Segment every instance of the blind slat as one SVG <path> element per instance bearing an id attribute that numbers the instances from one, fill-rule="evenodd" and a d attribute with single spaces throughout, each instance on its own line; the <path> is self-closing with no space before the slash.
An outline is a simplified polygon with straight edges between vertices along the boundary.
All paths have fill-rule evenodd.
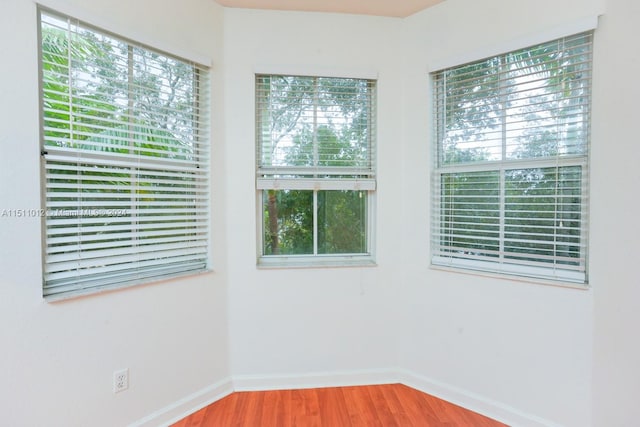
<path id="1" fill-rule="evenodd" d="M 181 255 L 190 255 L 200 253 L 206 253 L 206 241 L 184 241 L 180 243 L 168 244 L 140 245 L 133 248 L 107 248 L 89 251 L 85 249 L 81 258 L 76 260 L 72 255 L 67 253 L 63 254 L 50 254 L 46 272 L 49 273 L 61 271 L 65 271 L 112 264 L 119 264 L 143 261 L 159 258 L 169 258 Z M 135 249 L 135 253 L 130 252 Z"/>
<path id="2" fill-rule="evenodd" d="M 147 282 L 156 278 L 167 278 L 191 272 L 196 273 L 202 271 L 206 266 L 206 261 L 203 259 L 195 259 L 191 260 L 182 258 L 175 260 L 173 264 L 166 263 L 161 265 L 155 264 L 148 264 L 139 266 L 134 270 L 111 271 L 107 274 L 99 274 L 95 273 L 89 276 L 77 276 L 71 281 L 64 279 L 60 279 L 52 281 L 45 285 L 45 292 L 54 295 L 75 294 L 88 292 L 127 285 Z"/>
<path id="3" fill-rule="evenodd" d="M 85 269 L 78 269 L 52 273 L 49 276 L 49 280 L 46 287 L 53 290 L 60 286 L 69 285 L 73 285 L 77 283 L 83 282 L 91 287 L 91 283 L 95 280 L 101 280 L 103 285 L 109 285 L 109 278 L 120 278 L 124 275 L 128 276 L 130 280 L 135 280 L 138 276 L 138 272 L 142 273 L 149 272 L 154 269 L 158 270 L 157 277 L 162 277 L 161 271 L 165 268 L 165 264 L 175 264 L 184 263 L 186 267 L 197 263 L 201 268 L 197 271 L 203 271 L 203 267 L 206 266 L 206 258 L 204 252 L 200 253 L 167 258 L 162 258 L 158 257 L 146 260 L 142 260 L 133 264 L 129 263 L 110 265 Z M 175 272 L 181 269 L 176 265 Z M 185 272 L 191 272 L 190 269 Z M 52 294 L 56 294 L 55 290 Z"/>

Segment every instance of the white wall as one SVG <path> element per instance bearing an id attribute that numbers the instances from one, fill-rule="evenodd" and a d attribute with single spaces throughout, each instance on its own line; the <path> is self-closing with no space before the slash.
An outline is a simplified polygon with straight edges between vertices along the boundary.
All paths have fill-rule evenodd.
<path id="1" fill-rule="evenodd" d="M 600 30 L 596 42 L 596 62 L 594 92 L 594 116 L 592 158 L 592 193 L 591 272 L 595 304 L 595 313 L 593 373 L 593 421 L 595 426 L 637 426 L 640 418 L 640 341 L 638 329 L 640 325 L 640 280 L 638 276 L 638 243 L 640 239 L 640 176 L 639 172 L 640 140 L 638 133 L 638 118 L 640 114 L 640 48 L 638 44 L 640 37 L 640 4 L 633 0 L 607 0 L 606 14 L 601 18 Z"/>
<path id="2" fill-rule="evenodd" d="M 430 114 L 428 72 L 433 67 L 461 59 L 468 61 L 519 47 L 514 42 L 531 38 L 587 16 L 600 14 L 602 7 L 598 2 L 581 0 L 543 0 L 527 1 L 491 0 L 480 2 L 472 0 L 450 0 L 405 20 L 406 70 L 404 140 L 404 254 L 403 302 L 404 318 L 401 324 L 400 365 L 410 372 L 408 376 L 413 383 L 468 406 L 518 425 L 544 425 L 589 426 L 592 418 L 593 312 L 595 291 L 563 288 L 433 270 L 428 267 L 429 216 Z M 594 131 L 593 171 L 612 168 L 612 164 L 596 154 L 617 141 L 597 137 L 600 133 Z M 591 259 L 593 289 L 599 289 L 606 284 L 603 277 L 595 273 L 610 261 L 607 252 L 596 250 Z M 596 215 L 592 224 L 594 239 L 609 225 Z M 594 173 L 594 201 L 598 201 L 598 191 L 606 191 Z M 593 121 L 594 130 L 600 129 L 605 123 L 595 110 Z M 596 69 L 593 85 L 610 85 Z M 596 64 L 602 50 L 611 48 L 598 43 L 596 51 Z M 594 214 L 602 209 L 595 205 Z M 603 100 L 594 97 L 594 104 Z"/>
<path id="3" fill-rule="evenodd" d="M 230 388 L 229 375 L 237 388 L 262 388 L 400 380 L 517 425 L 607 426 L 624 427 L 638 423 L 637 397 L 640 393 L 640 345 L 635 327 L 640 323 L 640 287 L 633 267 L 639 238 L 636 161 L 640 152 L 635 130 L 639 86 L 628 82 L 640 76 L 638 5 L 632 0 L 450 0 L 404 20 L 342 15 L 222 10 L 212 0 L 160 1 L 73 1 L 73 7 L 162 44 L 196 51 L 214 59 L 214 150 L 213 221 L 215 273 L 52 304 L 41 301 L 40 234 L 38 218 L 0 218 L 0 412 L 6 425 L 122 425 L 146 418 L 152 425 Z M 595 38 L 591 196 L 590 290 L 578 290 L 429 270 L 429 170 L 430 112 L 428 68 L 450 59 L 467 58 L 604 10 Z M 282 71 L 379 73 L 379 189 L 377 193 L 377 268 L 265 270 L 256 269 L 256 223 L 253 76 L 256 67 Z M 35 4 L 30 0 L 6 0 L 0 4 L 0 56 L 3 60 L 0 84 L 0 209 L 39 207 L 38 110 Z M 115 396 L 111 391 L 112 371 L 124 367 L 131 368 L 131 389 Z"/>
<path id="4" fill-rule="evenodd" d="M 219 270 L 215 273 L 56 303 L 45 303 L 41 296 L 41 243 L 39 218 L 0 218 L 0 424 L 16 426 L 115 426 L 128 424 L 166 409 L 188 409 L 202 398 L 210 398 L 224 389 L 224 381 L 229 377 L 225 251 L 224 209 L 217 208 L 213 217 L 214 249 Z M 36 4 L 29 0 L 3 0 L 0 5 L 0 55 L 2 59 L 0 89 L 0 209 L 40 208 L 38 101 L 37 34 Z M 98 25 L 110 25 L 161 44 L 196 52 L 220 62 L 222 47 L 222 10 L 211 0 L 160 1 L 150 0 L 132 2 L 123 0 L 63 3 L 53 0 L 47 4 L 73 9 Z M 112 371 L 125 367 L 130 369 L 130 389 L 117 395 L 112 392 Z M 216 101 L 215 139 L 220 139 L 222 122 L 220 104 Z M 216 183 L 222 182 L 223 164 L 215 152 Z M 176 414 L 169 411 L 153 419 L 157 421 Z M 216 195 L 225 189 L 213 184 Z M 178 400 L 191 396 L 181 407 Z"/>
<path id="5" fill-rule="evenodd" d="M 395 300 L 401 262 L 400 170 L 401 152 L 401 54 L 397 44 L 401 20 L 395 19 L 323 14 L 272 12 L 226 9 L 225 14 L 225 105 L 227 116 L 226 148 L 228 201 L 227 208 L 230 230 L 229 253 L 231 360 L 238 387 L 283 386 L 287 384 L 312 385 L 325 381 L 375 381 L 383 378 L 375 370 L 393 368 L 397 363 L 395 339 L 397 325 Z M 265 270 L 256 268 L 256 225 L 254 72 L 264 69 L 283 73 L 312 72 L 321 75 L 328 73 L 378 73 L 379 187 L 377 194 L 377 267 L 360 268 L 288 269 Z"/>

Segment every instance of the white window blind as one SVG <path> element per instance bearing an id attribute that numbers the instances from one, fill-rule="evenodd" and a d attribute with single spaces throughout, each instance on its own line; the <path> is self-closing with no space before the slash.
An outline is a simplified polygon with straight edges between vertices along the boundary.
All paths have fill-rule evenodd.
<path id="1" fill-rule="evenodd" d="M 322 256 L 327 257 L 338 256 L 343 262 L 347 256 L 370 256 L 372 195 L 376 188 L 375 171 L 375 81 L 367 79 L 257 74 L 256 81 L 256 189 L 262 192 L 260 215 L 262 243 L 261 254 L 263 262 L 267 256 Z"/>
<path id="2" fill-rule="evenodd" d="M 587 32 L 433 73 L 435 138 L 432 213 L 432 264 L 585 284 L 587 280 L 588 178 L 588 159 L 590 132 L 592 33 Z"/>
<path id="3" fill-rule="evenodd" d="M 61 297 L 151 281 L 182 274 L 202 271 L 207 268 L 209 229 L 209 156 L 208 101 L 209 85 L 207 68 L 125 40 L 67 17 L 43 10 L 40 14 L 42 150 L 43 163 L 44 231 L 44 297 Z"/>
<path id="4" fill-rule="evenodd" d="M 375 102 L 375 81 L 366 79 L 269 75 L 256 75 L 256 92 L 257 168 L 258 188 L 333 189 L 356 189 L 375 190 L 375 146 L 373 138 L 375 134 L 373 115 Z"/>

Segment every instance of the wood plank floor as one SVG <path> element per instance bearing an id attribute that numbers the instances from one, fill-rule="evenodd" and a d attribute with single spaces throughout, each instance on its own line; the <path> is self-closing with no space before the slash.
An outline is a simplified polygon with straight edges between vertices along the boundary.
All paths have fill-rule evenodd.
<path id="1" fill-rule="evenodd" d="M 400 384 L 344 387 L 253 392 L 236 392 L 208 406 L 173 425 L 173 427 L 357 427 L 428 427 L 432 426 L 451 427 L 502 427 L 506 425 L 411 388 Z"/>

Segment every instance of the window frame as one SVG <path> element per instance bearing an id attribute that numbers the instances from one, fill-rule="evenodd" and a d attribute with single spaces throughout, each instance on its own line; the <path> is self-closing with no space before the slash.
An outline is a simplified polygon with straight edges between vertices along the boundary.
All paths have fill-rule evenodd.
<path id="1" fill-rule="evenodd" d="M 38 45 L 38 69 L 41 163 L 42 260 L 43 270 L 42 294 L 45 301 L 56 301 L 211 271 L 211 251 L 210 220 L 211 206 L 210 139 L 210 67 L 200 62 L 184 58 L 88 23 L 65 12 L 38 6 L 37 11 Z M 45 113 L 46 90 L 45 77 L 52 73 L 45 70 L 43 62 L 46 53 L 43 46 L 43 27 L 47 20 L 68 21 L 68 28 L 61 28 L 69 38 L 76 32 L 86 32 L 97 39 L 120 43 L 128 49 L 127 70 L 130 79 L 126 91 L 126 106 L 119 106 L 129 118 L 125 127 L 115 122 L 101 126 L 102 131 L 91 131 L 85 140 L 75 139 L 72 128 L 80 116 L 93 117 L 91 112 L 82 113 L 69 110 L 68 127 L 59 128 L 70 135 L 62 145 L 52 146 L 47 137 L 47 120 L 51 120 L 51 112 Z M 134 113 L 135 83 L 130 83 L 133 78 L 135 48 L 138 53 L 189 68 L 190 95 L 186 98 L 193 112 L 184 117 L 173 114 L 178 119 L 186 119 L 187 126 L 174 129 L 176 133 L 187 132 L 185 139 L 144 122 Z M 130 261 L 121 261 L 130 268 L 121 268 L 109 263 L 107 254 L 94 258 L 105 260 L 102 267 L 87 265 L 87 272 L 94 268 L 94 273 L 80 274 L 83 262 L 93 257 L 83 246 L 82 218 L 115 215 L 125 213 L 131 224 L 148 221 L 148 231 L 140 230 L 119 233 L 130 237 L 132 244 L 115 250 L 103 242 L 100 246 L 105 251 L 119 252 Z M 56 225 L 49 224 L 59 217 L 69 217 L 78 224 L 77 250 L 78 267 L 66 270 L 69 276 L 76 270 L 75 283 L 71 279 L 60 285 L 52 278 L 50 266 L 58 259 L 50 251 L 49 233 Z M 126 188 L 136 200 L 129 208 L 107 210 L 101 205 L 83 205 L 86 194 L 94 184 L 84 186 L 84 182 L 94 180 L 88 176 L 102 168 L 121 171 L 129 182 L 123 186 L 100 184 L 100 190 L 116 199 L 114 190 Z M 49 199 L 57 186 L 50 181 L 61 180 L 55 162 L 69 169 L 75 164 L 79 175 L 77 192 L 80 203 L 75 207 L 61 208 Z M 175 215 L 184 215 L 184 228 L 169 227 L 170 221 L 159 222 L 165 213 L 152 213 L 177 203 L 178 198 L 184 212 Z M 99 147 L 123 140 L 130 154 L 113 155 L 107 147 L 102 154 Z M 160 252 L 179 245 L 198 249 L 183 249 L 184 256 Z M 71 100 L 81 86 L 70 80 L 66 85 Z M 177 198 L 158 205 L 158 200 L 167 200 L 166 192 L 175 193 Z M 157 209 L 144 202 L 150 196 L 156 198 Z M 66 65 L 68 78 L 77 71 L 75 67 Z M 146 258 L 149 264 L 144 268 L 144 252 L 156 254 Z M 113 99 L 113 112 L 119 111 Z M 68 145 L 74 152 L 64 153 Z M 89 61 L 99 61 L 93 56 L 88 56 Z M 87 73 L 82 78 L 92 79 Z M 136 186 L 149 185 L 151 189 Z M 164 227 L 164 231 L 151 231 Z M 169 115 L 172 107 L 166 106 Z M 156 216 L 144 218 L 144 214 Z M 55 174 L 47 176 L 49 170 Z"/>
<path id="2" fill-rule="evenodd" d="M 588 287 L 589 209 L 589 163 L 591 140 L 591 128 L 592 105 L 591 99 L 593 64 L 593 28 L 582 28 L 580 32 L 559 36 L 521 48 L 514 49 L 479 60 L 474 60 L 434 70 L 430 74 L 430 84 L 433 101 L 432 119 L 433 131 L 431 150 L 431 173 L 430 268 L 528 281 L 583 289 Z M 538 158 L 534 156 L 517 159 L 507 157 L 507 138 L 503 129 L 501 159 L 497 160 L 471 161 L 445 164 L 442 155 L 444 140 L 443 134 L 445 125 L 439 119 L 439 110 L 446 108 L 438 103 L 445 101 L 438 98 L 438 79 L 442 72 L 459 69 L 491 59 L 501 59 L 518 52 L 530 51 L 550 43 L 559 42 L 573 37 L 587 37 L 589 46 L 588 91 L 589 102 L 585 113 L 587 130 L 582 154 L 545 156 Z M 555 168 L 556 182 L 562 168 L 579 167 L 581 176 L 580 183 L 580 254 L 579 259 L 581 263 L 578 271 L 565 270 L 544 264 L 538 260 L 535 265 L 526 265 L 525 261 L 518 262 L 506 260 L 509 256 L 515 256 L 516 252 L 508 252 L 503 249 L 506 239 L 505 211 L 508 204 L 505 193 L 507 185 L 507 175 L 509 171 Z M 497 262 L 485 257 L 442 255 L 442 243 L 438 241 L 443 234 L 439 231 L 447 223 L 441 210 L 442 204 L 446 203 L 447 197 L 442 194 L 442 178 L 448 174 L 462 174 L 475 172 L 485 173 L 494 172 L 499 175 L 499 237 L 500 249 Z M 498 91 L 501 101 L 505 94 L 501 87 Z M 532 252 L 523 252 L 521 259 Z M 507 114 L 503 108 L 500 114 Z"/>
<path id="3" fill-rule="evenodd" d="M 297 268 L 375 266 L 375 231 L 376 193 L 376 174 L 377 166 L 375 153 L 377 149 L 377 78 L 318 74 L 314 73 L 282 73 L 281 72 L 256 72 L 254 76 L 256 102 L 255 106 L 256 122 L 256 205 L 256 263 L 259 268 Z M 265 166 L 261 165 L 262 138 L 259 134 L 261 123 L 261 116 L 258 85 L 258 80 L 266 77 L 360 80 L 369 84 L 369 132 L 367 136 L 369 146 L 373 151 L 369 158 L 370 167 L 365 168 L 347 167 L 343 169 L 356 170 L 364 177 L 352 179 L 350 183 L 341 183 L 342 179 L 299 177 L 278 178 L 278 173 L 283 171 L 282 167 Z M 318 191 L 344 190 L 349 191 L 366 191 L 367 197 L 365 212 L 365 224 L 366 252 L 360 253 L 318 254 L 264 254 L 264 226 L 263 193 L 270 190 L 296 190 L 312 192 L 314 217 L 318 215 L 317 207 Z M 294 169 L 294 174 L 311 175 L 319 168 L 315 166 L 302 166 L 298 168 L 290 168 L 285 174 Z M 314 221 L 314 240 L 317 236 L 316 221 Z M 314 241 L 314 249 L 318 243 Z"/>

